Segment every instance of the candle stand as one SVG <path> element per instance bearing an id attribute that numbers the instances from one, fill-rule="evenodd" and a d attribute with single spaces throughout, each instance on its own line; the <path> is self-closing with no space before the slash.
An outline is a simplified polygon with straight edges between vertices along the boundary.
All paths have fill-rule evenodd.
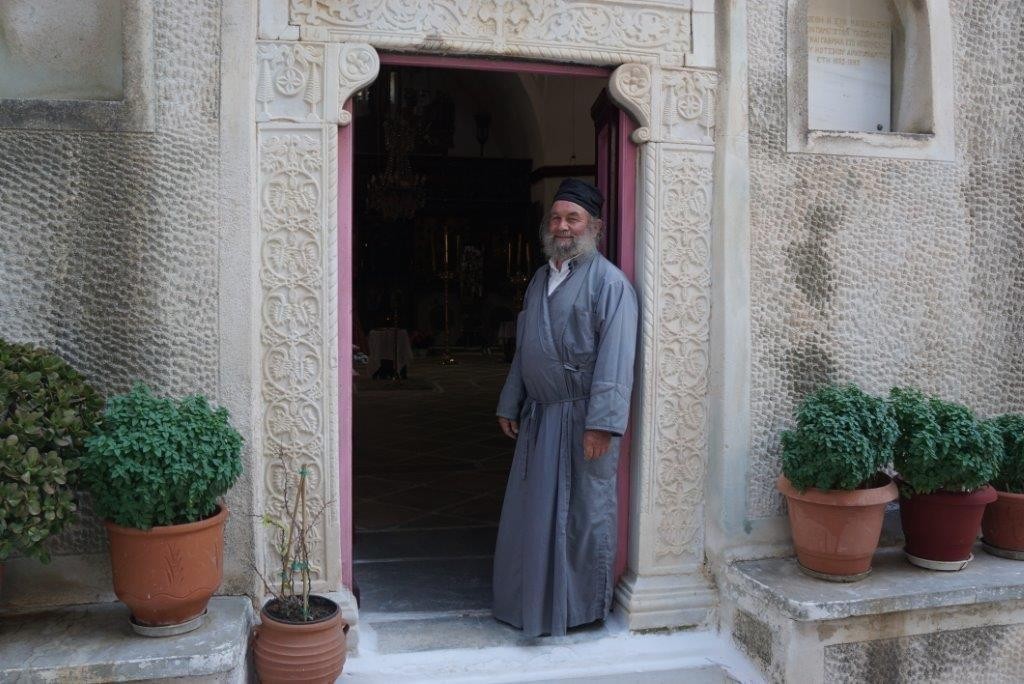
<path id="1" fill-rule="evenodd" d="M 444 351 L 439 365 L 457 365 L 457 361 L 451 353 L 450 344 L 449 305 L 449 294 L 450 282 L 456 278 L 457 274 L 452 270 L 446 268 L 438 274 L 444 283 L 443 294 L 443 304 L 444 342 Z"/>

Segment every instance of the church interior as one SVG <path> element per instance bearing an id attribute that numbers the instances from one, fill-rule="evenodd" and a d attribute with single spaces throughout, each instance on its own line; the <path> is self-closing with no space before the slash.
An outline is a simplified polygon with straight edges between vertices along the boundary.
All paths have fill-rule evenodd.
<path id="1" fill-rule="evenodd" d="M 544 261 L 536 236 L 542 215 L 561 179 L 571 176 L 595 180 L 595 116 L 599 116 L 606 78 L 474 71 L 384 65 L 376 82 L 353 99 L 355 153 L 353 266 L 354 420 L 354 576 L 362 613 L 383 640 L 391 630 L 409 629 L 418 617 L 440 613 L 489 620 L 492 553 L 514 443 L 500 432 L 493 412 L 514 348 L 514 323 L 528 279 Z"/>

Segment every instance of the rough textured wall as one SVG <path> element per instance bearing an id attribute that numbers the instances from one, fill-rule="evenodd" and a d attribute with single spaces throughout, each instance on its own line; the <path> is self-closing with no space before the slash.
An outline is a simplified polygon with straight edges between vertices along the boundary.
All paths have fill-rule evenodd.
<path id="1" fill-rule="evenodd" d="M 1019 625 L 993 625 L 919 635 L 827 646 L 824 650 L 824 681 L 836 684 L 891 684 L 909 682 L 955 683 L 976 681 L 1001 682 L 1020 681 L 1024 658 L 1020 645 L 1024 637 L 1024 629 Z"/>
<path id="2" fill-rule="evenodd" d="M 218 250 L 220 2 L 165 0 L 154 2 L 153 55 L 157 119 L 154 133 L 139 133 L 0 130 L 0 333 L 8 339 L 32 342 L 54 349 L 83 373 L 104 393 L 123 391 L 135 380 L 147 381 L 161 391 L 176 394 L 199 392 L 218 397 Z M 80 527 L 59 539 L 57 554 L 77 554 L 102 551 L 105 540 L 101 528 L 87 516 Z M 237 540 L 247 539 L 249 522 L 236 514 L 228 533 Z M 229 556 L 247 552 L 251 542 L 227 545 Z M 245 586 L 236 577 L 234 588 Z"/>
<path id="3" fill-rule="evenodd" d="M 905 383 L 969 404 L 981 413 L 1024 409 L 1024 165 L 1024 4 L 1007 0 L 991 3 L 952 2 L 955 83 L 957 162 L 952 163 L 786 154 L 786 0 L 761 0 L 748 6 L 751 215 L 752 448 L 748 489 L 748 516 L 754 519 L 782 514 L 782 504 L 773 484 L 779 470 L 779 432 L 790 425 L 794 406 L 808 391 L 826 380 L 852 380 L 870 391 L 884 393 L 891 385 Z"/>

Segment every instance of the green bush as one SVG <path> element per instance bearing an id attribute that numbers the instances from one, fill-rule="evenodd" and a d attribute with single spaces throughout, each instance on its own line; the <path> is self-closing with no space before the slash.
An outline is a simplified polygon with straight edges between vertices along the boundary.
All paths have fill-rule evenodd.
<path id="1" fill-rule="evenodd" d="M 1005 414 L 989 421 L 999 433 L 1002 439 L 1002 449 L 997 474 L 993 479 L 992 484 L 1001 491 L 1016 493 L 1024 493 L 1024 415 L 1014 414 Z"/>
<path id="2" fill-rule="evenodd" d="M 854 385 L 838 386 L 830 385 L 821 388 L 806 397 L 796 411 L 797 427 L 781 434 L 783 471 L 794 487 L 802 491 L 812 487 L 825 490 L 850 490 L 869 485 L 871 480 L 891 459 L 898 428 L 884 400 L 868 395 Z"/>
<path id="3" fill-rule="evenodd" d="M 212 409 L 203 396 L 189 396 L 179 400 L 156 397 L 144 384 L 136 384 L 129 393 L 108 399 L 100 430 L 86 441 L 86 452 L 82 465 L 82 480 L 92 495 L 96 511 L 100 516 L 119 525 L 141 529 L 200 521 L 215 513 L 218 500 L 232 485 L 240 474 L 242 438 L 229 423 L 226 408 Z"/>
<path id="4" fill-rule="evenodd" d="M 45 350 L 24 344 L 13 344 L 0 339 L 0 561 L 16 552 L 48 562 L 50 556 L 42 544 L 51 536 L 59 533 L 73 519 L 76 508 L 74 493 L 76 471 L 84 440 L 99 420 L 103 400 L 79 374 L 59 357 Z"/>
<path id="5" fill-rule="evenodd" d="M 900 435 L 895 447 L 894 465 L 905 484 L 902 488 L 905 495 L 943 491 L 973 491 L 989 483 L 995 477 L 1002 446 L 999 432 L 991 422 L 977 420 L 968 408 L 959 404 L 925 396 L 917 390 L 896 387 L 890 391 L 890 402 L 900 429 Z"/>

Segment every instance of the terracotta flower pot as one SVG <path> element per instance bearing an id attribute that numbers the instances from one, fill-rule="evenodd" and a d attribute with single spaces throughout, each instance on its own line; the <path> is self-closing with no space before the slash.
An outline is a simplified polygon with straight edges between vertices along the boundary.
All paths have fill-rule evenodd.
<path id="1" fill-rule="evenodd" d="M 224 528 L 228 510 L 221 504 L 216 514 L 204 520 L 186 524 L 154 527 L 146 530 L 125 527 L 109 522 L 104 523 L 108 533 L 114 589 L 116 596 L 129 607 L 135 622 L 148 627 L 162 627 L 186 623 L 202 615 L 210 599 L 221 583 L 223 562 Z"/>
<path id="2" fill-rule="evenodd" d="M 970 559 L 972 548 L 977 538 L 985 507 L 997 497 L 996 490 L 987 485 L 972 492 L 935 492 L 927 494 L 915 494 L 910 497 L 900 496 L 900 514 L 905 540 L 905 550 L 913 564 L 922 565 L 919 560 L 937 562 L 936 566 L 923 565 L 932 569 L 961 570 Z M 943 563 L 961 563 L 959 567 L 952 566 L 942 567 Z"/>
<path id="3" fill-rule="evenodd" d="M 279 620 L 267 611 L 273 600 L 261 609 L 261 623 L 257 628 L 253 650 L 256 668 L 261 682 L 265 684 L 296 682 L 332 684 L 340 675 L 346 658 L 348 623 L 342 619 L 340 609 L 336 603 L 322 596 L 310 596 L 310 602 L 334 609 L 329 615 L 317 621 L 300 623 Z"/>
<path id="4" fill-rule="evenodd" d="M 870 571 L 872 558 L 879 542 L 886 504 L 899 496 L 896 486 L 887 476 L 885 485 L 867 489 L 851 490 L 822 490 L 810 488 L 801 494 L 783 474 L 777 481 L 778 490 L 787 497 L 790 523 L 794 545 L 800 565 L 806 569 L 842 581 L 857 579 Z"/>
<path id="5" fill-rule="evenodd" d="M 982 521 L 983 540 L 989 545 L 1003 550 L 1024 553 L 1024 494 L 1013 493 L 997 490 L 997 499 L 986 507 Z"/>

